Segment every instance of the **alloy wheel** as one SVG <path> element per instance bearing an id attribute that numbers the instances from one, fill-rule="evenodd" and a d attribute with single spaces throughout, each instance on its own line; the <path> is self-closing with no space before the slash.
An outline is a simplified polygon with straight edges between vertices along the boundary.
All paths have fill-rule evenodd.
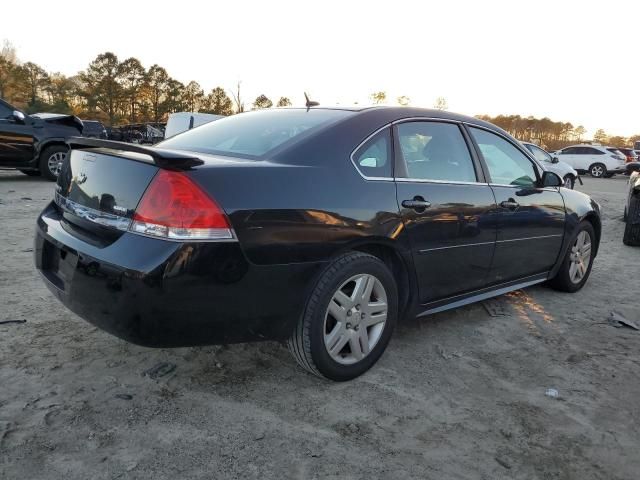
<path id="1" fill-rule="evenodd" d="M 66 152 L 55 152 L 48 158 L 47 163 L 48 168 L 52 175 L 57 177 L 59 174 L 63 163 L 66 158 Z"/>
<path id="2" fill-rule="evenodd" d="M 578 235 L 571 249 L 570 257 L 569 278 L 575 284 L 580 283 L 586 274 L 589 266 L 591 255 L 591 239 L 589 233 L 583 230 Z"/>
<path id="3" fill-rule="evenodd" d="M 571 176 L 567 175 L 564 179 L 564 185 L 562 185 L 566 188 L 571 189 L 573 188 L 573 182 Z"/>
<path id="4" fill-rule="evenodd" d="M 600 165 L 595 165 L 591 168 L 591 172 L 590 172 L 592 176 L 598 178 L 603 176 L 604 172 L 604 170 L 602 166 Z"/>
<path id="5" fill-rule="evenodd" d="M 352 277 L 342 284 L 333 295 L 325 314 L 324 327 L 324 343 L 328 353 L 333 360 L 344 365 L 353 364 L 362 360 L 372 351 L 380 339 L 384 330 L 387 318 L 388 308 L 387 294 L 380 280 L 373 275 L 367 274 L 360 274 Z"/>

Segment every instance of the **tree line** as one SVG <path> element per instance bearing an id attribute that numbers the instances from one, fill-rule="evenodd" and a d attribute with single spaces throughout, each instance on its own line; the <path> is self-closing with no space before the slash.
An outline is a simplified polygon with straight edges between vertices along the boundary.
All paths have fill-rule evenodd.
<path id="1" fill-rule="evenodd" d="M 228 115 L 245 111 L 245 102 L 242 96 L 240 82 L 229 92 L 219 85 L 206 93 L 195 80 L 185 84 L 171 77 L 165 68 L 155 64 L 146 69 L 138 59 L 131 57 L 121 61 L 114 53 L 107 52 L 100 54 L 82 71 L 72 76 L 49 72 L 33 62 L 21 62 L 16 55 L 16 49 L 6 40 L 0 50 L 0 97 L 29 113 L 46 112 L 74 114 L 86 119 L 98 119 L 110 125 L 143 122 L 163 122 L 171 112 L 188 111 Z M 570 144 L 583 141 L 586 131 L 583 126 L 553 121 L 547 118 L 522 117 L 518 115 L 500 115 L 493 117 L 482 115 L 477 117 L 494 123 L 519 139 L 538 143 L 547 148 L 554 150 Z M 635 140 L 640 140 L 640 134 L 630 137 L 612 136 L 600 129 L 594 133 L 593 141 L 618 146 L 632 145 Z M 262 93 L 252 102 L 250 108 L 257 109 L 274 107 L 274 102 Z M 386 92 L 378 90 L 369 96 L 372 103 L 377 104 L 389 103 Z M 442 97 L 438 97 L 432 107 L 446 111 L 448 102 Z M 395 98 L 397 105 L 408 106 L 411 98 L 403 95 Z M 292 105 L 288 97 L 280 97 L 275 105 L 280 107 Z"/>
<path id="2" fill-rule="evenodd" d="M 616 136 L 607 134 L 603 129 L 598 129 L 594 134 L 592 139 L 585 139 L 586 129 L 581 125 L 575 126 L 569 122 L 558 122 L 545 117 L 540 119 L 532 116 L 524 117 L 517 115 L 500 115 L 493 117 L 486 115 L 478 115 L 477 118 L 487 121 L 496 125 L 520 140 L 536 143 L 550 150 L 556 150 L 572 144 L 580 143 L 584 141 L 591 141 L 618 147 L 633 146 L 633 142 L 640 139 L 640 134 L 629 137 Z"/>
<path id="3" fill-rule="evenodd" d="M 217 86 L 207 94 L 195 80 L 185 84 L 171 77 L 165 68 L 155 64 L 146 69 L 139 60 L 132 57 L 120 61 L 114 53 L 106 52 L 99 55 L 84 70 L 73 76 L 66 76 L 60 73 L 50 73 L 40 66 L 32 62 L 20 62 L 12 45 L 5 41 L 0 52 L 0 97 L 29 113 L 48 112 L 74 114 L 86 119 L 99 119 L 110 125 L 141 122 L 163 122 L 171 112 L 186 111 L 229 115 L 245 111 L 245 102 L 241 95 L 241 83 L 237 84 L 234 90 L 228 93 L 223 87 Z M 275 105 L 266 95 L 260 95 L 252 102 L 251 109 L 269 108 Z M 286 97 L 279 97 L 276 106 L 291 106 L 291 101 Z"/>

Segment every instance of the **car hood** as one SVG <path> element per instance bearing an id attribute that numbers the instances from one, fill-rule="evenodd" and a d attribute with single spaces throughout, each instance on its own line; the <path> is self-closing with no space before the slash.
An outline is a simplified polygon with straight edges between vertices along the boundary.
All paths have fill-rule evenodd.
<path id="1" fill-rule="evenodd" d="M 64 125 L 77 128 L 81 133 L 83 128 L 83 124 L 81 120 L 77 117 L 73 115 L 69 115 L 52 113 L 37 113 L 30 116 L 40 119 L 45 122 L 50 123 Z"/>
<path id="2" fill-rule="evenodd" d="M 577 171 L 567 163 L 560 161 L 556 163 L 550 164 L 545 162 L 544 166 L 545 170 L 551 171 L 557 174 L 562 177 L 568 174 L 570 174 L 576 177 L 578 176 Z"/>

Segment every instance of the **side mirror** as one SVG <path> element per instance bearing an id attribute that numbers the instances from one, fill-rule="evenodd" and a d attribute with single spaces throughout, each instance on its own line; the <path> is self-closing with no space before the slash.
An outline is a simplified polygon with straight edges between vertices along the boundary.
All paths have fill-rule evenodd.
<path id="1" fill-rule="evenodd" d="M 552 165 L 553 164 L 557 164 L 559 161 L 559 160 L 557 156 L 553 156 L 551 160 Z"/>
<path id="2" fill-rule="evenodd" d="M 563 181 L 555 172 L 545 171 L 542 176 L 542 187 L 559 187 L 563 185 Z"/>
<path id="3" fill-rule="evenodd" d="M 12 114 L 12 118 L 18 123 L 24 124 L 25 120 L 26 117 L 25 117 L 24 113 L 21 112 L 17 110 L 14 110 Z"/>

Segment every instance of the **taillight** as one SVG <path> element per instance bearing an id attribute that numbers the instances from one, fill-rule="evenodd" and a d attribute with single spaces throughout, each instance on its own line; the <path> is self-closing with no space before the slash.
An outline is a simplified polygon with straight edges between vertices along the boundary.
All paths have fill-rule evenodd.
<path id="1" fill-rule="evenodd" d="M 230 225 L 225 214 L 215 201 L 206 194 L 202 189 L 183 173 L 164 170 L 160 170 L 156 175 L 145 192 L 134 214 L 130 229 L 136 233 L 169 239 L 180 240 L 217 240 L 232 239 L 233 235 Z"/>

